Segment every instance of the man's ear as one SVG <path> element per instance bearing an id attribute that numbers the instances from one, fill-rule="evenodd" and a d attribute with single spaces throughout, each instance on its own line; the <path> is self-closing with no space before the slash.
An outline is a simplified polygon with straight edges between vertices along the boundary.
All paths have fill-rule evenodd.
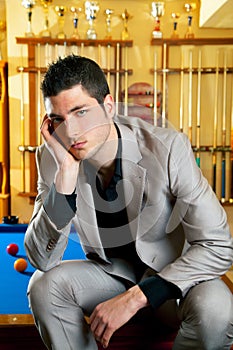
<path id="1" fill-rule="evenodd" d="M 108 117 L 112 119 L 115 115 L 115 105 L 114 100 L 112 96 L 113 95 L 108 94 L 108 96 L 107 94 L 104 100 L 104 104 L 105 110 L 107 114 Z"/>

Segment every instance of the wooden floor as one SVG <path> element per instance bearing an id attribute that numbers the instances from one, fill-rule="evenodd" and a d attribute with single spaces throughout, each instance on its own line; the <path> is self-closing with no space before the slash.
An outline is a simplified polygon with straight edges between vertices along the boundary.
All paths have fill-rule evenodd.
<path id="1" fill-rule="evenodd" d="M 30 315 L 0 315 L 0 350 L 47 350 L 43 343 L 36 328 L 34 324 L 33 317 Z"/>
<path id="2" fill-rule="evenodd" d="M 0 350 L 47 350 L 43 343 L 35 326 L 31 315 L 0 315 Z M 161 334 L 159 335 L 159 339 L 156 338 L 156 343 L 154 340 L 155 338 L 153 332 L 146 324 L 141 325 L 131 323 L 116 332 L 112 339 L 111 343 L 107 350 L 172 350 L 172 344 L 175 334 L 170 333 L 169 335 Z M 99 344 L 99 350 L 103 350 L 103 349 Z"/>

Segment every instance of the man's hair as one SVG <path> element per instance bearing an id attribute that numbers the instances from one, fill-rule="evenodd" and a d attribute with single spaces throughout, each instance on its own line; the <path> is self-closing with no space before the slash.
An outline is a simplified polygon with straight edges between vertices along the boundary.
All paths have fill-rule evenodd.
<path id="1" fill-rule="evenodd" d="M 104 73 L 97 63 L 92 60 L 88 58 L 75 55 L 72 54 L 63 58 L 58 58 L 58 60 L 50 64 L 42 82 L 41 87 L 42 92 L 44 98 L 58 95 L 62 91 L 70 89 L 76 85 L 81 85 L 83 89 L 87 92 L 89 96 L 95 98 L 99 104 L 103 104 L 105 96 L 110 93 L 108 84 L 105 77 Z"/>

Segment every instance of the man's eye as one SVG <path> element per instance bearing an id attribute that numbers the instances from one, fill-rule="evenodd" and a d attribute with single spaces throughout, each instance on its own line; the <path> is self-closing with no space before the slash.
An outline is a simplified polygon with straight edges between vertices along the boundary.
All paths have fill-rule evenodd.
<path id="1" fill-rule="evenodd" d="M 84 117 L 82 116 L 86 115 L 87 111 L 86 109 L 84 110 L 85 109 L 77 111 L 77 116 Z"/>
<path id="2" fill-rule="evenodd" d="M 55 125 L 61 124 L 63 121 L 63 119 L 58 117 L 54 117 L 53 119 L 52 117 L 52 123 Z"/>

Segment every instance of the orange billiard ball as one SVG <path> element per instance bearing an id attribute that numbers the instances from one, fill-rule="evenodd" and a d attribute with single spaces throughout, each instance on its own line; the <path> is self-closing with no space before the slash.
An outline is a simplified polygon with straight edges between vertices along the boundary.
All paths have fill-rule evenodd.
<path id="1" fill-rule="evenodd" d="M 6 249 L 8 254 L 12 255 L 13 256 L 14 256 L 18 253 L 19 249 L 18 245 L 14 243 L 12 243 L 8 245 Z"/>
<path id="2" fill-rule="evenodd" d="M 28 265 L 26 260 L 24 258 L 21 258 L 17 259 L 14 263 L 14 269 L 19 272 L 24 272 L 26 269 Z"/>

